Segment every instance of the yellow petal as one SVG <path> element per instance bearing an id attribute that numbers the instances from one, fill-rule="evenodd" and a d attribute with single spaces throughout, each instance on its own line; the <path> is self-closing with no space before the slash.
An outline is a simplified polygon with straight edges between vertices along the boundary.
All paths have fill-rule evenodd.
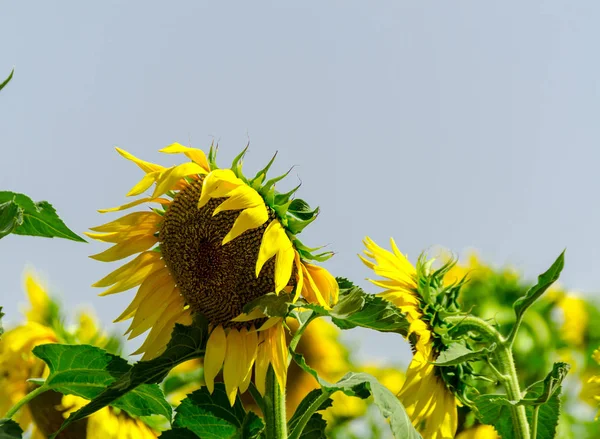
<path id="1" fill-rule="evenodd" d="M 178 143 L 174 143 L 158 151 L 169 154 L 184 153 L 188 158 L 204 168 L 206 172 L 210 172 L 210 169 L 207 158 L 205 154 L 202 150 L 185 146 Z"/>
<path id="2" fill-rule="evenodd" d="M 189 162 L 167 169 L 166 171 L 162 172 L 157 182 L 156 188 L 153 194 L 153 197 L 157 197 L 173 189 L 174 186 L 184 177 L 192 175 L 205 174 L 206 170 L 199 165 L 193 162 Z"/>
<path id="3" fill-rule="evenodd" d="M 212 198 L 218 198 L 227 197 L 231 191 L 240 186 L 245 185 L 245 183 L 240 179 L 229 169 L 217 169 L 210 172 L 205 178 L 203 182 L 202 191 L 198 204 L 199 209 L 203 207 Z"/>
<path id="4" fill-rule="evenodd" d="M 104 296 L 125 291 L 141 284 L 149 275 L 158 270 L 165 267 L 164 262 L 160 259 L 160 255 L 156 252 L 151 251 L 149 252 L 145 252 L 139 255 L 145 257 L 146 253 L 156 253 L 158 258 L 154 257 L 147 263 L 145 259 L 136 265 L 128 265 L 137 261 L 139 257 L 117 270 L 116 270 L 100 281 L 92 286 L 105 286 L 101 285 L 118 277 L 118 280 L 108 285 L 115 284 L 110 288 L 99 295 Z M 126 270 L 119 271 L 125 267 L 129 267 Z"/>
<path id="5" fill-rule="evenodd" d="M 131 355 L 136 355 L 144 352 L 143 360 L 152 358 L 163 352 L 171 336 L 175 323 L 183 317 L 190 315 L 189 311 L 185 309 L 185 302 L 180 296 L 179 299 L 172 302 L 161 314 L 157 320 L 157 324 L 153 326 L 141 347 Z"/>
<path id="6" fill-rule="evenodd" d="M 164 171 L 155 171 L 147 174 L 125 195 L 128 196 L 136 196 L 141 194 L 147 190 L 159 179 L 161 175 Z"/>
<path id="7" fill-rule="evenodd" d="M 158 242 L 158 238 L 152 235 L 148 236 L 139 236 L 117 244 L 102 252 L 89 257 L 93 259 L 104 262 L 110 262 L 119 260 L 148 249 Z"/>
<path id="8" fill-rule="evenodd" d="M 263 266 L 273 255 L 277 254 L 275 270 L 275 293 L 282 291 L 288 283 L 291 276 L 293 263 L 295 252 L 292 244 L 279 221 L 274 219 L 267 227 L 263 235 L 256 264 L 256 276 L 258 277 Z"/>
<path id="9" fill-rule="evenodd" d="M 116 149 L 119 154 L 125 158 L 137 164 L 144 172 L 148 173 L 156 171 L 161 171 L 164 167 L 160 165 L 155 164 L 141 160 L 126 151 L 122 149 L 117 147 Z"/>
<path id="10" fill-rule="evenodd" d="M 309 280 L 308 285 L 313 289 L 313 293 L 317 298 L 321 297 L 324 303 L 328 306 L 336 303 L 339 295 L 339 287 L 334 277 L 325 269 L 319 266 L 304 262 L 303 264 L 308 274 L 308 278 Z"/>
<path id="11" fill-rule="evenodd" d="M 170 200 L 163 198 L 155 198 L 148 197 L 142 198 L 137 200 L 117 207 L 104 209 L 99 209 L 98 212 L 105 213 L 119 211 L 128 209 L 144 203 L 157 203 L 161 204 L 166 205 L 170 204 Z"/>
<path id="12" fill-rule="evenodd" d="M 255 383 L 258 391 L 263 395 L 265 394 L 266 380 L 266 376 L 270 361 L 268 342 L 268 337 L 267 333 L 263 331 L 258 333 L 258 344 L 257 355 L 255 363 Z"/>
<path id="13" fill-rule="evenodd" d="M 276 256 L 275 269 L 275 292 L 278 293 L 282 291 L 288 284 L 292 274 L 295 251 L 291 242 L 286 235 L 286 242 L 282 242 L 282 245 Z"/>
<path id="14" fill-rule="evenodd" d="M 224 361 L 227 347 L 227 338 L 223 327 L 220 325 L 213 330 L 207 343 L 204 361 L 204 379 L 210 393 L 212 394 L 214 390 L 214 379 L 220 371 Z"/>
<path id="15" fill-rule="evenodd" d="M 262 332 L 260 331 L 265 331 L 271 328 L 280 322 L 281 318 L 279 317 L 271 317 L 258 328 L 257 331 Z"/>
<path id="16" fill-rule="evenodd" d="M 134 299 L 121 315 L 114 321 L 116 323 L 131 318 L 142 302 L 157 289 L 168 283 L 174 286 L 174 281 L 171 276 L 168 267 L 163 268 L 149 275 L 142 283 Z"/>
<path id="17" fill-rule="evenodd" d="M 125 334 L 129 334 L 128 339 L 132 339 L 142 334 L 156 324 L 163 311 L 175 301 L 179 301 L 179 290 L 171 282 L 156 289 L 141 303 L 136 312 L 134 318 Z"/>
<path id="18" fill-rule="evenodd" d="M 238 216 L 232 227 L 222 241 L 222 245 L 224 245 L 236 238 L 248 230 L 256 228 L 264 224 L 268 219 L 268 214 L 266 206 L 263 203 L 262 205 L 247 209 L 242 211 Z"/>
<path id="19" fill-rule="evenodd" d="M 281 321 L 281 323 L 269 329 L 269 342 L 271 349 L 271 363 L 279 385 L 284 392 L 286 387 L 287 367 L 287 346 L 285 338 L 285 330 Z"/>
<path id="20" fill-rule="evenodd" d="M 162 218 L 160 215 L 152 211 L 145 211 L 141 212 L 134 212 L 103 225 L 91 228 L 89 229 L 98 232 L 107 233 L 114 232 L 118 232 L 129 229 L 130 227 L 138 225 L 145 222 L 150 222 L 157 224 Z"/>
<path id="21" fill-rule="evenodd" d="M 264 201 L 260 194 L 250 187 L 244 184 L 239 186 L 232 190 L 227 194 L 228 198 L 219 205 L 213 212 L 213 216 L 214 216 L 223 211 L 236 210 L 240 210 L 265 205 Z"/>
<path id="22" fill-rule="evenodd" d="M 302 266 L 299 253 L 296 250 L 294 258 L 296 269 L 296 290 L 293 302 L 296 302 L 300 296 L 303 290 L 304 286 L 304 278 Z"/>
<path id="23" fill-rule="evenodd" d="M 25 290 L 32 308 L 26 312 L 27 321 L 36 322 L 42 324 L 46 324 L 49 310 L 50 302 L 51 302 L 46 290 L 41 284 L 32 271 L 28 270 L 25 274 Z"/>
<path id="24" fill-rule="evenodd" d="M 258 346 L 258 333 L 253 329 L 249 331 L 244 328 L 241 333 L 244 338 L 243 343 L 246 349 L 246 369 L 245 376 L 242 382 L 239 386 L 240 393 L 246 392 L 249 386 L 252 374 L 252 368 L 256 359 L 257 352 Z"/>
<path id="25" fill-rule="evenodd" d="M 258 308 L 254 308 L 249 314 L 243 313 L 236 317 L 231 320 L 233 322 L 245 322 L 254 320 L 265 317 L 265 314 Z"/>
<path id="26" fill-rule="evenodd" d="M 223 376 L 227 395 L 231 406 L 234 405 L 239 384 L 243 381 L 245 374 L 245 368 L 244 366 L 246 354 L 245 347 L 243 346 L 242 337 L 236 328 L 230 328 L 227 338 L 227 349 L 223 369 Z"/>

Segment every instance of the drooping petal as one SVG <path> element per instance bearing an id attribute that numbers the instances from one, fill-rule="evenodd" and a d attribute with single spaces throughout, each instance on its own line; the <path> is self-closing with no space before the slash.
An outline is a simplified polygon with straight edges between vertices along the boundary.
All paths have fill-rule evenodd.
<path id="1" fill-rule="evenodd" d="M 212 394 L 214 390 L 214 380 L 223 365 L 226 353 L 227 345 L 227 338 L 223 327 L 220 325 L 214 328 L 207 343 L 204 361 L 204 379 L 210 393 Z"/>
<path id="2" fill-rule="evenodd" d="M 117 152 L 122 156 L 138 165 L 144 172 L 148 173 L 156 171 L 160 171 L 164 169 L 164 167 L 160 165 L 154 164 L 140 159 L 134 156 L 128 152 L 120 148 L 116 147 Z"/>
<path id="3" fill-rule="evenodd" d="M 102 296 L 113 294 L 127 290 L 141 284 L 146 277 L 152 273 L 164 267 L 164 263 L 160 258 L 159 252 L 148 251 L 141 254 L 133 260 L 111 273 L 93 285 L 95 287 L 113 286 L 99 295 Z"/>
<path id="4" fill-rule="evenodd" d="M 243 343 L 246 349 L 246 369 L 245 376 L 242 382 L 239 386 L 240 393 L 246 392 L 249 386 L 252 374 L 252 368 L 256 359 L 258 346 L 258 334 L 253 328 L 249 331 L 244 328 L 241 333 L 244 337 Z"/>
<path id="5" fill-rule="evenodd" d="M 296 268 L 296 290 L 293 302 L 296 302 L 300 296 L 303 290 L 304 286 L 304 276 L 302 266 L 302 261 L 301 263 L 299 252 L 295 251 L 294 261 Z"/>
<path id="6" fill-rule="evenodd" d="M 291 276 L 295 252 L 292 244 L 280 222 L 275 218 L 267 227 L 263 235 L 256 264 L 256 276 L 258 277 L 265 263 L 272 257 L 277 254 L 275 273 L 275 293 L 282 291 L 288 283 Z"/>
<path id="7" fill-rule="evenodd" d="M 178 143 L 174 143 L 158 151 L 169 154 L 174 154 L 181 153 L 185 154 L 188 158 L 204 168 L 206 172 L 210 172 L 210 169 L 206 155 L 202 150 L 195 148 L 185 146 Z"/>
<path id="8" fill-rule="evenodd" d="M 245 185 L 245 183 L 240 179 L 229 169 L 217 169 L 210 172 L 205 178 L 203 182 L 202 191 L 198 204 L 199 209 L 205 206 L 211 198 L 218 198 L 227 197 L 231 191 L 240 186 Z"/>
<path id="9" fill-rule="evenodd" d="M 246 231 L 256 228 L 264 224 L 268 219 L 268 213 L 265 204 L 244 210 L 243 210 L 237 218 L 234 224 L 222 241 L 222 245 L 224 245 L 236 238 Z"/>
<path id="10" fill-rule="evenodd" d="M 242 336 L 238 330 L 234 328 L 230 328 L 227 338 L 227 349 L 223 369 L 223 376 L 226 390 L 231 406 L 234 405 L 239 384 L 243 381 L 245 374 L 246 351 L 243 342 Z"/>
<path id="11" fill-rule="evenodd" d="M 339 287 L 337 282 L 333 276 L 327 270 L 322 267 L 305 262 L 303 263 L 308 281 L 305 285 L 308 287 L 313 289 L 312 293 L 316 296 L 319 303 L 323 303 L 327 306 L 337 303 L 339 292 Z M 318 299 L 322 297 L 322 302 Z"/>
<path id="12" fill-rule="evenodd" d="M 266 383 L 266 376 L 270 361 L 270 350 L 268 346 L 268 335 L 265 330 L 261 332 L 258 332 L 258 344 L 257 355 L 255 363 L 255 384 L 261 395 L 265 395 Z"/>
<path id="13" fill-rule="evenodd" d="M 281 321 L 280 324 L 276 325 L 268 330 L 269 332 L 269 339 L 271 351 L 271 363 L 279 385 L 282 390 L 284 391 L 286 387 L 287 375 L 287 346 L 285 338 L 285 330 Z"/>
<path id="14" fill-rule="evenodd" d="M 168 307 L 175 301 L 179 301 L 179 291 L 172 282 L 168 282 L 147 295 L 146 299 L 142 302 L 136 311 L 135 315 L 128 329 L 125 334 L 129 334 L 128 339 L 132 339 L 140 335 L 155 325 L 164 310 Z"/>

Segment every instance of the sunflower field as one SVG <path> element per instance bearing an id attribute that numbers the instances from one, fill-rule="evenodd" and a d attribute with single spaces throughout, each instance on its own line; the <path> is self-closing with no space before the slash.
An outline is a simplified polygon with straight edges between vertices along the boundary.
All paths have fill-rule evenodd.
<path id="1" fill-rule="evenodd" d="M 174 142 L 159 151 L 179 158 L 179 164 L 168 166 L 149 162 L 119 147 L 115 152 L 137 169 L 139 180 L 114 207 L 101 209 L 98 223 L 82 236 L 72 231 L 48 201 L 35 202 L 25 194 L 0 190 L 0 239 L 11 234 L 85 242 L 89 238 L 106 244 L 105 250 L 89 257 L 99 262 L 118 263 L 93 284 L 107 302 L 116 294 L 128 295 L 129 305 L 115 313 L 115 322 L 129 322 L 125 338 L 142 340 L 137 350 L 130 352 L 122 335 L 100 325 L 92 312 L 74 310 L 58 301 L 30 267 L 24 274 L 25 307 L 20 322 L 0 330 L 0 439 L 35 438 L 291 439 L 346 438 L 505 439 L 600 438 L 600 303 L 573 293 L 557 282 L 565 263 L 565 252 L 548 260 L 548 269 L 531 282 L 513 268 L 489 266 L 474 253 L 467 262 L 460 262 L 448 251 L 409 260 L 395 242 L 377 243 L 369 237 L 355 247 L 359 257 L 372 273 L 369 291 L 327 269 L 334 252 L 300 237 L 306 227 L 317 227 L 319 210 L 301 198 L 300 186 L 286 185 L 286 175 L 271 175 L 275 156 L 259 170 L 243 170 L 246 146 L 228 167 L 218 163 L 217 143 L 201 149 Z M 342 339 L 357 328 L 387 333 L 413 350 L 409 366 L 363 362 Z M 0 90 L 10 83 L 13 72 L 0 86 Z"/>

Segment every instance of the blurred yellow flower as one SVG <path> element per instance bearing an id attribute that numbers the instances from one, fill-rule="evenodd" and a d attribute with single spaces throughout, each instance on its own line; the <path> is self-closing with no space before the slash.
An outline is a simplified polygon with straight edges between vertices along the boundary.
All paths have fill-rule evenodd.
<path id="1" fill-rule="evenodd" d="M 32 378 L 42 378 L 48 376 L 48 369 L 43 361 L 34 356 L 32 352 L 33 348 L 42 344 L 64 342 L 48 324 L 47 312 L 52 302 L 45 290 L 39 283 L 32 271 L 26 274 L 25 287 L 31 308 L 25 312 L 27 322 L 7 331 L 0 339 L 0 417 L 27 394 L 36 387 L 27 381 Z M 84 399 L 73 396 L 63 396 L 51 390 L 41 394 L 20 409 L 15 419 L 24 431 L 31 429 L 31 438 L 36 439 L 45 438 L 60 426 L 64 414 L 77 409 L 88 402 Z M 140 420 L 133 418 L 124 412 L 109 408 L 105 408 L 85 420 L 70 427 L 64 435 L 65 438 L 108 439 L 118 438 L 135 439 L 157 438 L 157 434 Z M 75 329 L 72 335 L 83 343 L 97 342 L 104 340 L 92 315 L 88 313 L 82 313 L 79 317 L 80 326 Z"/>
<path id="2" fill-rule="evenodd" d="M 581 399 L 593 406 L 600 406 L 600 375 L 594 375 L 587 379 L 580 394 Z M 600 366 L 600 348 L 595 350 L 592 357 Z M 595 417 L 597 421 L 600 417 L 600 410 Z"/>
<path id="3" fill-rule="evenodd" d="M 585 342 L 585 335 L 587 330 L 589 318 L 587 310 L 587 305 L 585 300 L 573 294 L 565 294 L 556 304 L 562 315 L 560 333 L 563 340 L 571 346 L 578 348 L 583 347 Z"/>
<path id="4" fill-rule="evenodd" d="M 462 432 L 456 436 L 456 439 L 500 439 L 497 433 L 493 427 L 489 425 L 478 425 Z"/>

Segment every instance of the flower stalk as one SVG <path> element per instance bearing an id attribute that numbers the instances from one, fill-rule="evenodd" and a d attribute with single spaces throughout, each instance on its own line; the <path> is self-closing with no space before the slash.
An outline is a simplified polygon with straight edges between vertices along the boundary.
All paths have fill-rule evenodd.
<path id="1" fill-rule="evenodd" d="M 40 386 L 26 395 L 20 400 L 6 413 L 5 418 L 12 419 L 21 408 L 32 400 L 39 395 L 43 393 L 49 389 L 44 386 Z"/>
<path id="2" fill-rule="evenodd" d="M 509 400 L 514 401 L 520 401 L 522 397 L 521 391 L 512 351 L 512 340 L 507 339 L 490 324 L 484 320 L 474 316 L 470 315 L 468 316 L 450 316 L 445 320 L 449 323 L 457 325 L 452 329 L 453 333 L 457 335 L 469 332 L 474 332 L 492 342 L 497 346 L 494 352 L 497 360 L 497 368 L 493 368 L 499 379 L 505 387 Z M 511 406 L 511 414 L 516 439 L 530 439 L 531 435 L 524 405 Z"/>
<path id="3" fill-rule="evenodd" d="M 285 390 L 280 388 L 278 381 L 272 366 L 269 366 L 266 377 L 265 395 L 263 399 L 265 412 L 266 435 L 267 439 L 288 439 L 287 426 L 286 407 L 285 394 Z"/>

